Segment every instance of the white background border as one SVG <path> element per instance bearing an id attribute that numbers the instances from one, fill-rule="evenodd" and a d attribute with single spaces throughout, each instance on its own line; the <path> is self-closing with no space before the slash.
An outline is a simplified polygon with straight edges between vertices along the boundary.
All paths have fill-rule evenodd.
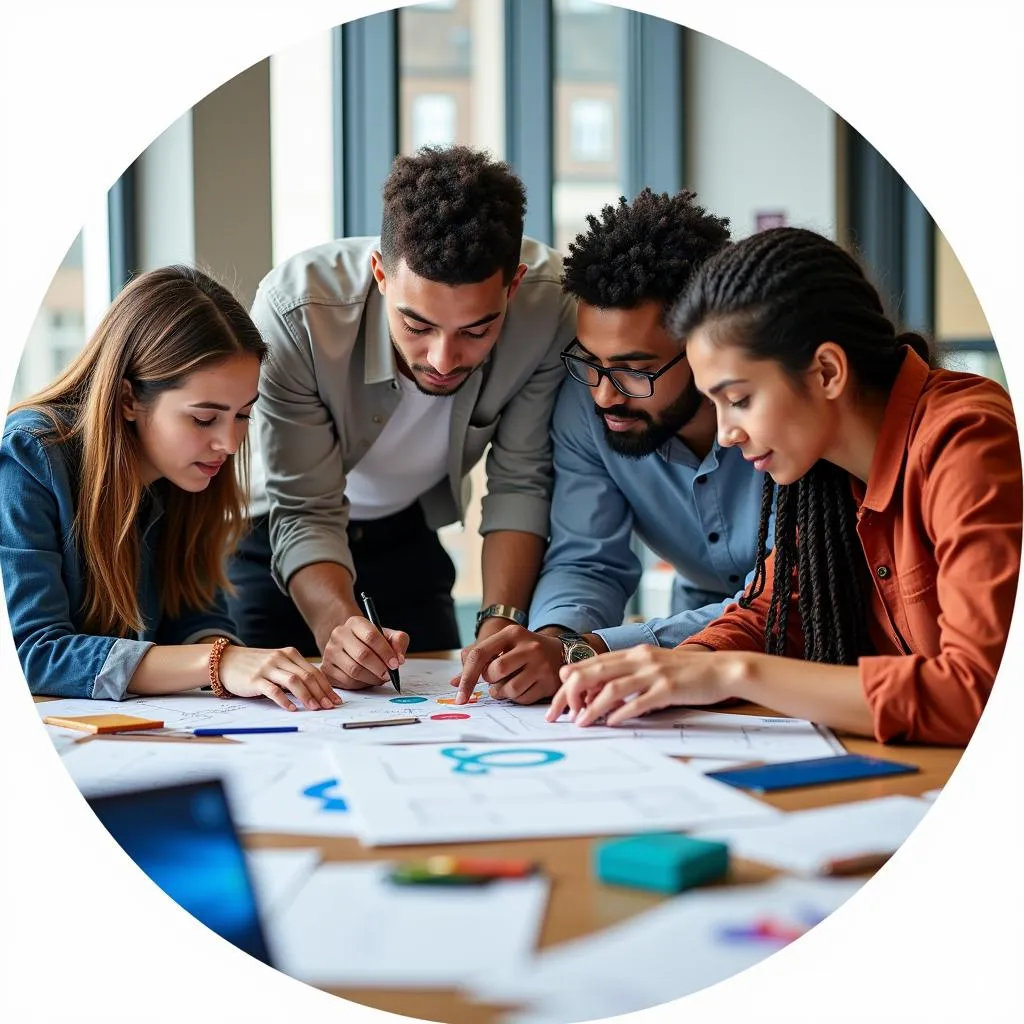
<path id="1" fill-rule="evenodd" d="M 1020 36 L 1010 0 L 975 0 L 949 9 L 928 0 L 859 0 L 855 3 L 735 0 L 638 2 L 623 5 L 671 18 L 737 46 L 793 78 L 839 112 L 888 158 L 930 209 L 966 268 L 994 332 L 1012 392 L 1022 387 L 1022 196 L 1024 161 Z M 181 0 L 173 5 L 109 0 L 24 0 L 8 6 L 0 38 L 0 298 L 4 321 L 1 393 L 8 395 L 21 349 L 50 278 L 96 201 L 148 142 L 203 95 L 274 50 L 339 21 L 389 6 L 367 0 L 270 4 L 259 0 Z M 1021 615 L 1017 616 L 997 686 L 981 726 L 946 792 L 908 843 L 868 887 L 809 936 L 747 973 L 674 1006 L 639 1014 L 637 1020 L 769 1020 L 1022 1019 L 1022 781 Z M 379 1014 L 318 993 L 253 962 L 179 912 L 131 865 L 92 818 L 37 724 L 2 614 L 3 827 L 4 843 L 0 916 L 5 965 L 0 1004 L 7 1020 L 203 1021 L 383 1019 Z"/>

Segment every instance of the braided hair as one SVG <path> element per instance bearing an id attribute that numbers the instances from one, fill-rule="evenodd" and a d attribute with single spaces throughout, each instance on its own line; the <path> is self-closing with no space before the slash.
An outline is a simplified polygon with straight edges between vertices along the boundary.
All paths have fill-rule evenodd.
<path id="1" fill-rule="evenodd" d="M 722 328 L 756 360 L 775 360 L 799 385 L 819 345 L 829 340 L 843 348 L 858 386 L 876 393 L 887 393 L 898 375 L 907 345 L 928 360 L 928 343 L 916 333 L 898 333 L 857 259 L 816 232 L 797 228 L 777 228 L 758 233 L 723 249 L 699 270 L 690 287 L 669 313 L 668 328 L 676 337 L 685 338 L 701 325 Z M 767 535 L 773 500 L 775 504 L 775 559 L 772 596 L 765 623 L 765 649 L 768 654 L 786 655 L 788 621 L 796 583 L 806 661 L 850 665 L 871 648 L 867 633 L 868 584 L 864 577 L 866 563 L 856 535 L 856 511 L 848 473 L 822 459 L 796 483 L 777 487 L 766 474 L 759 522 L 754 580 L 739 604 L 746 608 L 763 593 L 767 582 Z"/>

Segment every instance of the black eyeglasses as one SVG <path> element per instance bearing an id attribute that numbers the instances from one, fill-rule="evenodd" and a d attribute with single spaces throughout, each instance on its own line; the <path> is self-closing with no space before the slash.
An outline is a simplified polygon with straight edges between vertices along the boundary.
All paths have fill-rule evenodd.
<path id="1" fill-rule="evenodd" d="M 650 398 L 654 392 L 654 382 L 685 357 L 685 349 L 654 373 L 617 367 L 607 368 L 570 353 L 580 343 L 575 339 L 561 354 L 561 358 L 572 377 L 591 388 L 599 387 L 602 377 L 607 377 L 619 393 L 630 398 Z"/>

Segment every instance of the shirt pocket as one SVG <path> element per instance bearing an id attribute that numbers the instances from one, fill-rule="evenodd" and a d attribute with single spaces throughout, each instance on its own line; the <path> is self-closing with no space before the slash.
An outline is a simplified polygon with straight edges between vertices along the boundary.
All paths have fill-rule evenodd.
<path id="1" fill-rule="evenodd" d="M 901 571 L 898 576 L 898 580 L 901 596 L 904 602 L 909 605 L 918 604 L 929 601 L 929 595 L 934 594 L 937 582 L 937 567 L 934 562 L 927 560 Z"/>
<path id="2" fill-rule="evenodd" d="M 463 447 L 463 473 L 467 472 L 480 460 L 484 451 L 496 432 L 501 418 L 497 416 L 493 421 L 481 425 L 471 424 L 467 426 L 465 439 Z"/>

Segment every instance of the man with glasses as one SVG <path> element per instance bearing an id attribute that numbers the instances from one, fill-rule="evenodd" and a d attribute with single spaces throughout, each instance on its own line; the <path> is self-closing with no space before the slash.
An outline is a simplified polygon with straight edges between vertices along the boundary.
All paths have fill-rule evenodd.
<path id="1" fill-rule="evenodd" d="M 510 624 L 465 651 L 457 701 L 464 700 L 481 677 L 494 696 L 529 704 L 552 696 L 559 686 L 558 670 L 564 663 L 642 644 L 675 646 L 707 624 L 739 596 L 753 569 L 763 480 L 737 449 L 717 445 L 715 408 L 697 389 L 680 343 L 667 335 L 663 314 L 685 288 L 697 266 L 728 242 L 728 221 L 708 215 L 689 191 L 670 196 L 645 189 L 631 202 L 605 207 L 569 248 L 563 270 L 563 290 L 577 301 L 577 336 L 561 355 L 571 376 L 561 388 L 552 424 L 555 475 L 550 542 L 531 604 L 529 629 Z M 623 624 L 626 607 L 641 581 L 642 567 L 633 534 L 676 570 L 670 616 Z"/>

